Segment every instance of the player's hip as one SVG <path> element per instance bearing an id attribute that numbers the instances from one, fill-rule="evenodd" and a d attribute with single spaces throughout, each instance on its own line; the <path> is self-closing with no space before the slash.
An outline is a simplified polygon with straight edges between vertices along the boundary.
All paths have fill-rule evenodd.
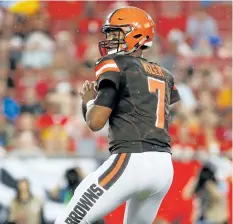
<path id="1" fill-rule="evenodd" d="M 123 189 L 128 188 L 126 189 L 130 191 L 129 194 L 147 190 L 151 194 L 158 191 L 163 188 L 166 184 L 170 183 L 173 178 L 173 168 L 172 161 L 170 153 L 159 152 L 153 151 L 154 152 L 134 153 L 126 153 L 112 154 L 106 162 L 97 170 L 98 182 L 100 186 L 107 190 L 111 189 L 114 185 Z"/>

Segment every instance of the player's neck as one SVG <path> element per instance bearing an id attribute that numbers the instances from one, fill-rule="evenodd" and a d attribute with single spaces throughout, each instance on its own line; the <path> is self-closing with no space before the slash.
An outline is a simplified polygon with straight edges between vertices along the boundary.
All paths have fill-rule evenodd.
<path id="1" fill-rule="evenodd" d="M 138 57 L 143 57 L 142 52 L 142 50 L 140 49 L 136 51 L 131 54 L 131 56 Z"/>

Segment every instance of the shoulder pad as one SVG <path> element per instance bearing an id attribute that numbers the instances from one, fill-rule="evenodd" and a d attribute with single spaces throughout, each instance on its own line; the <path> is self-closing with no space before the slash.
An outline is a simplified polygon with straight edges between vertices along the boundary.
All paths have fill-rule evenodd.
<path id="1" fill-rule="evenodd" d="M 113 59 L 111 60 L 115 60 L 115 57 L 118 55 L 108 55 L 106 56 L 105 56 L 97 60 L 96 65 L 97 65 L 106 60 Z"/>

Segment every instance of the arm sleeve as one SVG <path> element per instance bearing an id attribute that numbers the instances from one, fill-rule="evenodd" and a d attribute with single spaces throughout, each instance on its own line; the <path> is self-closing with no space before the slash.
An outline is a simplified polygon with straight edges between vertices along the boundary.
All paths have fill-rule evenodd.
<path id="1" fill-rule="evenodd" d="M 111 81 L 114 86 L 114 87 L 117 91 L 119 90 L 121 77 L 120 74 L 120 70 L 118 66 L 114 60 L 112 59 L 104 59 L 102 60 L 96 64 L 95 70 L 97 86 L 96 87 L 97 91 L 99 90 L 101 85 L 102 81 Z"/>
<path id="2" fill-rule="evenodd" d="M 106 81 L 102 81 L 100 86 L 99 89 L 98 94 L 95 100 L 94 104 L 97 105 L 107 107 L 111 109 L 114 109 L 115 106 L 117 101 L 117 93 L 118 93 L 113 82 L 108 80 L 104 80 Z"/>
<path id="3" fill-rule="evenodd" d="M 114 109 L 115 106 L 117 101 L 117 95 L 118 91 L 117 91 L 113 82 L 108 80 L 104 80 L 100 83 L 102 84 L 99 86 L 98 94 L 94 102 L 94 104 L 112 109 Z M 86 121 L 86 117 L 87 109 L 86 105 L 83 102 L 82 104 L 82 114 L 85 121 Z"/>

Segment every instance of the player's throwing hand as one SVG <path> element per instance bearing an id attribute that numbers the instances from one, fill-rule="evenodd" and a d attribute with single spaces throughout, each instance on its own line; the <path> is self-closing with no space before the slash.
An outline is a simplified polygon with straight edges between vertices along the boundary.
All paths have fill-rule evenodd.
<path id="1" fill-rule="evenodd" d="M 86 80 L 83 85 L 82 89 L 78 90 L 78 92 L 82 99 L 84 104 L 87 104 L 88 101 L 95 99 L 95 98 L 97 94 L 96 90 L 95 89 L 95 82 L 90 82 L 87 80 Z"/>

